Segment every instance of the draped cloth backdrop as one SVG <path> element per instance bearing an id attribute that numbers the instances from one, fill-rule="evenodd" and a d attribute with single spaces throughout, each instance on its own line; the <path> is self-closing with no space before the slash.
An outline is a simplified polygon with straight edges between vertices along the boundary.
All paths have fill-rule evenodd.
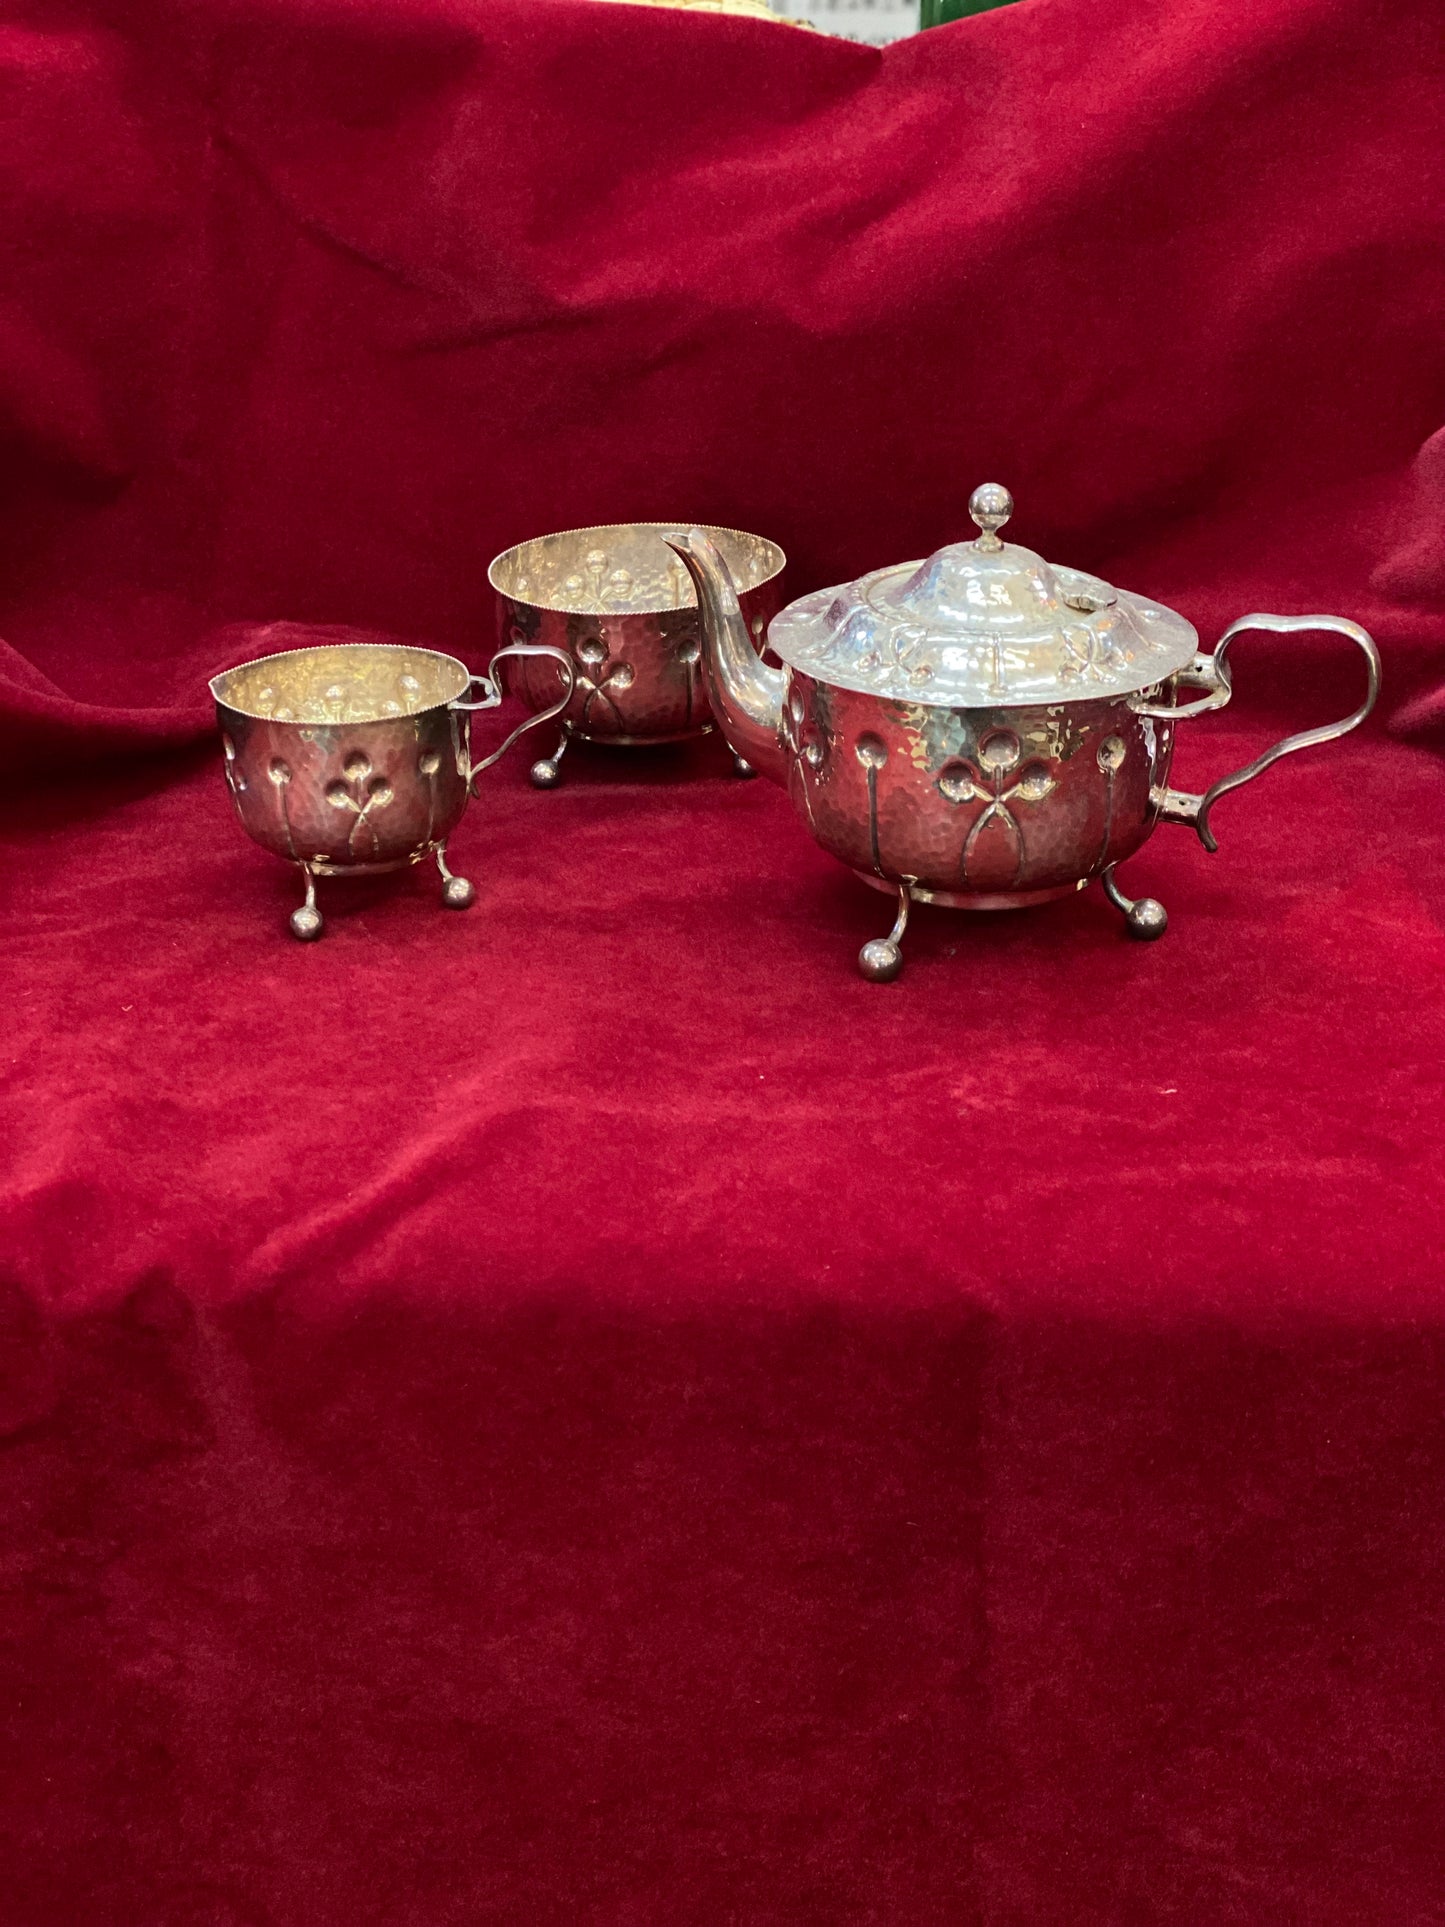
<path id="1" fill-rule="evenodd" d="M 11 0 L 0 27 L 0 1063 L 0 1927 L 571 1927 L 1424 1927 L 1445 1920 L 1445 1281 L 1445 768 L 1445 97 L 1437 0 L 1030 0 L 877 52 L 761 21 L 549 0 Z M 488 774 L 452 851 L 481 900 L 457 918 L 421 877 L 329 888 L 326 941 L 291 943 L 292 878 L 240 835 L 219 777 L 205 688 L 236 622 L 346 622 L 488 657 L 490 555 L 545 529 L 634 517 L 727 522 L 781 541 L 796 594 L 964 536 L 970 489 L 1008 485 L 1020 542 L 1184 609 L 1206 638 L 1247 609 L 1352 614 L 1380 637 L 1387 685 L 1374 722 L 1221 804 L 1217 856 L 1166 826 L 1126 872 L 1172 912 L 1164 943 L 1131 947 L 1099 894 L 995 920 L 920 912 L 897 986 L 864 985 L 851 961 L 888 909 L 812 845 L 779 791 L 734 781 L 718 743 L 630 756 L 577 750 L 559 792 L 533 793 L 522 753 Z M 1358 660 L 1338 638 L 1242 639 L 1232 708 L 1181 733 L 1176 778 L 1189 789 L 1357 700 Z"/>

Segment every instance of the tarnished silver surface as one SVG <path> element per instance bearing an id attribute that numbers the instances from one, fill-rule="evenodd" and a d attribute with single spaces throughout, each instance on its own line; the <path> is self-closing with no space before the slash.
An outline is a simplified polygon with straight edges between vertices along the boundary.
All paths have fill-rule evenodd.
<path id="1" fill-rule="evenodd" d="M 669 524 L 633 523 L 565 531 L 524 542 L 494 559 L 488 577 L 497 594 L 499 634 L 504 642 L 543 644 L 565 652 L 574 664 L 575 688 L 564 717 L 559 749 L 533 767 L 532 781 L 546 789 L 561 781 L 560 765 L 569 735 L 622 745 L 676 741 L 699 735 L 714 727 L 700 673 L 701 646 L 695 594 L 689 577 L 660 537 Z M 782 600 L 783 551 L 774 543 L 740 531 L 711 528 L 708 533 L 728 562 L 751 635 L 760 639 Z M 555 668 L 532 665 L 508 676 L 509 688 L 535 709 L 554 702 L 562 683 Z"/>
<path id="2" fill-rule="evenodd" d="M 928 559 L 874 571 L 859 581 L 804 597 L 781 612 L 769 626 L 768 645 L 784 663 L 835 685 L 899 700 L 956 706 L 1003 706 L 1115 696 L 1164 679 L 1195 656 L 1198 634 L 1181 615 L 1083 572 L 1048 564 L 1031 550 L 1002 541 L 996 533 L 1012 516 L 1012 498 L 996 484 L 975 490 L 969 509 L 981 532 L 975 541 L 949 545 Z"/>
<path id="3" fill-rule="evenodd" d="M 960 709 L 894 702 L 830 685 L 791 670 L 781 725 L 789 794 L 818 842 L 847 865 L 892 888 L 907 877 L 917 899 L 975 908 L 1004 907 L 1062 896 L 1138 848 L 1152 828 L 1152 793 L 1167 784 L 1173 748 L 1172 724 L 1134 715 L 1126 699 L 1023 709 Z"/>
<path id="4" fill-rule="evenodd" d="M 475 764 L 470 754 L 469 715 L 501 701 L 494 674 L 503 650 L 481 677 L 448 655 L 407 645 L 350 641 L 327 642 L 266 656 L 221 673 L 210 682 L 221 733 L 225 776 L 241 824 L 255 842 L 300 866 L 305 878 L 305 902 L 290 918 L 292 933 L 305 942 L 319 938 L 325 926 L 315 898 L 315 877 L 392 871 L 432 856 L 443 882 L 443 902 L 464 909 L 476 899 L 473 886 L 446 866 L 446 840 L 461 819 L 475 774 L 492 764 L 522 731 L 558 714 L 570 691 L 548 712 L 528 718 L 493 754 Z M 568 660 L 547 649 L 558 662 L 561 683 L 571 675 Z M 462 700 L 475 687 L 478 701 Z"/>
<path id="5" fill-rule="evenodd" d="M 982 531 L 972 553 L 1003 560 L 1014 579 L 991 578 L 971 561 L 934 570 L 932 580 L 947 606 L 926 652 L 933 689 L 973 671 L 955 616 L 977 587 L 1013 639 L 984 664 L 985 680 L 998 667 L 1005 693 L 996 700 L 939 701 L 897 692 L 897 654 L 876 670 L 873 687 L 858 687 L 856 659 L 847 658 L 848 674 L 821 673 L 799 639 L 809 631 L 811 597 L 781 612 L 767 638 L 784 663 L 777 671 L 758 658 L 721 555 L 702 531 L 673 532 L 668 541 L 694 577 L 702 616 L 703 672 L 712 706 L 734 751 L 785 787 L 816 840 L 876 888 L 900 895 L 900 920 L 892 935 L 864 946 L 859 969 L 880 982 L 897 974 L 909 901 L 976 909 L 1014 908 L 1067 896 L 1098 876 L 1135 937 L 1157 938 L 1168 924 L 1161 904 L 1125 897 L 1113 874 L 1163 820 L 1191 825 L 1212 851 L 1212 803 L 1289 753 L 1342 736 L 1366 718 L 1379 692 L 1379 656 L 1367 632 L 1344 618 L 1248 616 L 1229 628 L 1212 656 L 1197 654 L 1193 628 L 1173 612 L 1098 585 L 1114 609 L 1157 612 L 1142 643 L 1099 653 L 1100 676 L 1079 677 L 1056 657 L 1049 700 L 1020 701 L 1029 676 L 1042 680 L 1048 651 L 1071 648 L 1066 636 L 1038 627 L 1025 652 L 1013 618 L 1037 614 L 1031 583 L 1069 584 L 1072 577 L 998 541 L 996 533 L 1011 506 L 1004 491 L 977 490 L 971 506 Z M 1227 653 L 1234 636 L 1249 627 L 1334 630 L 1355 642 L 1367 659 L 1367 689 L 1360 706 L 1340 722 L 1292 736 L 1199 796 L 1169 788 L 1177 722 L 1227 704 L 1233 691 Z M 1179 691 L 1203 690 L 1200 700 L 1179 704 Z"/>

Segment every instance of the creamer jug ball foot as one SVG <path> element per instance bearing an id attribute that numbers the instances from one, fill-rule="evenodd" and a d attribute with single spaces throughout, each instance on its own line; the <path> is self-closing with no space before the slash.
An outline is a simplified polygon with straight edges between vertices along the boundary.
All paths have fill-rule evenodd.
<path id="1" fill-rule="evenodd" d="M 451 872 L 446 861 L 446 846 L 444 842 L 435 851 L 435 860 L 442 882 L 442 901 L 446 907 L 459 910 L 471 908 L 476 900 L 475 886 L 466 878 Z"/>
<path id="2" fill-rule="evenodd" d="M 315 902 L 315 885 L 314 878 L 309 870 L 304 870 L 306 901 L 292 913 L 288 921 L 291 934 L 300 942 L 314 942 L 324 934 L 324 920 Z"/>

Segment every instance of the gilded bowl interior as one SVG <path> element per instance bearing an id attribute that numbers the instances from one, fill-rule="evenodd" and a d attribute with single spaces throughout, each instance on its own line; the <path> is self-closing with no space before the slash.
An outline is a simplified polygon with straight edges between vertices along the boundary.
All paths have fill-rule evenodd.
<path id="1" fill-rule="evenodd" d="M 303 648 L 260 658 L 219 674 L 209 685 L 217 701 L 236 712 L 259 719 L 315 725 L 361 724 L 414 715 L 460 698 L 468 687 L 469 673 L 458 660 L 442 653 L 404 645 L 354 643 Z"/>
<path id="2" fill-rule="evenodd" d="M 780 573 L 787 559 L 779 546 L 765 538 L 731 529 L 674 522 L 607 525 L 560 532 L 531 539 L 503 552 L 490 565 L 489 578 L 496 591 L 519 603 L 570 614 L 625 615 L 660 613 L 696 605 L 696 593 L 682 564 L 662 540 L 662 533 L 685 527 L 701 526 L 721 551 L 741 593 L 756 588 Z"/>

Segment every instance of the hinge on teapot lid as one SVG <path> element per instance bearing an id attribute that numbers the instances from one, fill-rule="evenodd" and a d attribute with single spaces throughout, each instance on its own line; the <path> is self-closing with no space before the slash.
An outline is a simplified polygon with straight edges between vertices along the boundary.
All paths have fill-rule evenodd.
<path id="1" fill-rule="evenodd" d="M 1112 606 L 1116 603 L 1117 597 L 1114 592 L 1102 593 L 1098 591 L 1075 590 L 1063 593 L 1062 599 L 1066 606 L 1085 614 L 1091 614 Z"/>

